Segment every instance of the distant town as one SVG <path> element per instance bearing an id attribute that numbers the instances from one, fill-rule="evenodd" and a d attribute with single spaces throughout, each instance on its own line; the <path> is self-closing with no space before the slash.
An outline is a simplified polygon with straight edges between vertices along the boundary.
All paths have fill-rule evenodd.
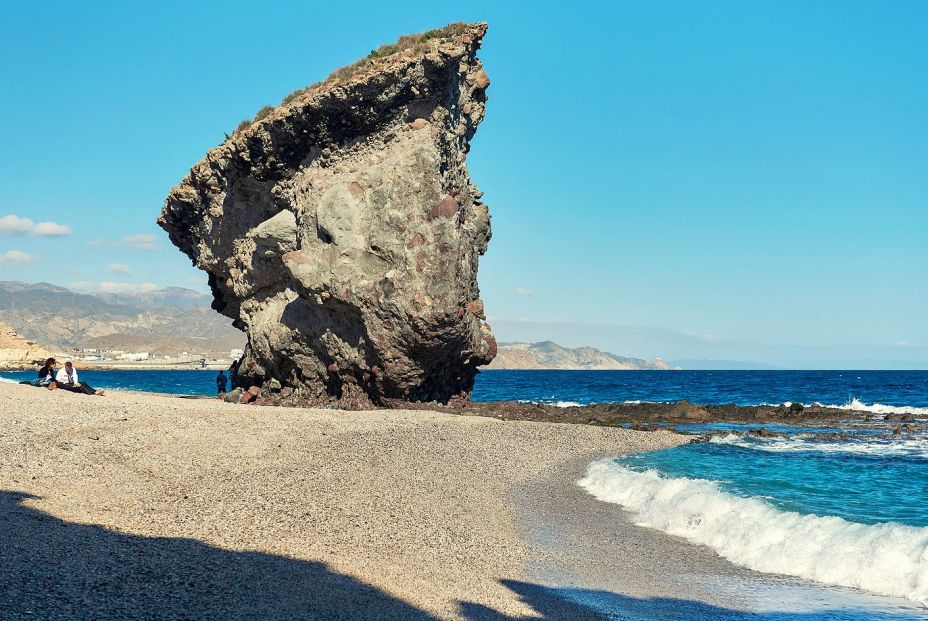
<path id="1" fill-rule="evenodd" d="M 229 367 L 233 361 L 241 358 L 244 352 L 242 348 L 230 349 L 228 357 L 218 357 L 204 353 L 192 353 L 184 351 L 176 355 L 156 355 L 149 352 L 129 352 L 121 350 L 112 350 L 90 349 L 85 348 L 77 351 L 69 358 L 81 361 L 85 368 L 141 369 L 170 369 L 174 368 L 183 369 L 217 369 Z"/>

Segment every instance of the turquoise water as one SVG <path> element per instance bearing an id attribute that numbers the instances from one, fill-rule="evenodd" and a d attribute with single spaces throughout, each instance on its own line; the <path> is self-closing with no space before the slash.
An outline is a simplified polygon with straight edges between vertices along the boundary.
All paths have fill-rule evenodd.
<path id="1" fill-rule="evenodd" d="M 928 526 L 928 443 L 924 438 L 900 440 L 876 440 L 864 434 L 858 440 L 818 441 L 810 438 L 770 439 L 743 437 L 683 446 L 678 448 L 626 457 L 620 462 L 635 471 L 654 469 L 667 476 L 712 480 L 724 491 L 738 496 L 762 498 L 777 509 L 821 516 L 837 516 L 856 523 L 875 524 L 890 522 L 915 526 Z"/>
<path id="2" fill-rule="evenodd" d="M 592 463 L 581 485 L 598 499 L 623 506 L 636 522 L 710 547 L 727 560 L 757 571 L 790 576 L 893 598 L 903 598 L 918 606 L 928 606 L 928 434 L 923 408 L 897 408 L 911 411 L 915 430 L 895 437 L 890 432 L 895 423 L 876 414 L 871 422 L 816 429 L 783 425 L 765 425 L 768 430 L 790 434 L 782 437 L 761 437 L 745 433 L 751 426 L 735 424 L 686 425 L 690 432 L 714 432 L 710 441 Z M 821 433 L 842 433 L 838 436 L 822 437 Z"/>

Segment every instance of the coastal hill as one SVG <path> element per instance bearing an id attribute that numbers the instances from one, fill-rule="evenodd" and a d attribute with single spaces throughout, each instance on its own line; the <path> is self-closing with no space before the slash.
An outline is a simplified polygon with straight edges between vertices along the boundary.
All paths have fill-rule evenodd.
<path id="1" fill-rule="evenodd" d="M 535 343 L 503 343 L 499 345 L 497 356 L 487 369 L 549 369 L 572 370 L 669 370 L 674 368 L 661 359 L 647 360 L 620 356 L 591 347 L 567 348 L 550 341 Z"/>
<path id="2" fill-rule="evenodd" d="M 37 343 L 24 338 L 7 324 L 0 322 L 0 369 L 32 368 L 33 363 L 44 360 L 52 355 L 43 347 Z"/>
<path id="3" fill-rule="evenodd" d="M 4 321 L 24 337 L 52 348 L 121 350 L 129 352 L 149 352 L 153 355 L 177 355 L 183 352 L 219 354 L 227 358 L 230 350 L 243 347 L 244 335 L 232 326 L 229 320 L 210 309 L 211 296 L 181 288 L 170 288 L 130 294 L 98 293 L 88 294 L 45 283 L 30 284 L 12 281 L 0 281 L 0 308 Z"/>

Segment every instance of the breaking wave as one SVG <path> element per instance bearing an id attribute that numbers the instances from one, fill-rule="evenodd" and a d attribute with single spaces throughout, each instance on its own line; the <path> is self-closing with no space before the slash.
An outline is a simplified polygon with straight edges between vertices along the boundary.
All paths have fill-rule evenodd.
<path id="1" fill-rule="evenodd" d="M 928 458 L 928 437 L 872 439 L 863 437 L 838 440 L 822 440 L 800 434 L 794 434 L 787 437 L 761 438 L 732 433 L 711 437 L 710 443 L 778 453 L 820 453 L 870 455 L 883 458 L 890 457 L 917 457 Z"/>
<path id="2" fill-rule="evenodd" d="M 928 407 L 906 406 L 894 406 L 875 403 L 868 405 L 856 398 L 852 398 L 848 403 L 841 405 L 830 405 L 825 407 L 859 411 L 865 411 L 880 414 L 915 414 L 928 416 Z"/>
<path id="3" fill-rule="evenodd" d="M 758 498 L 737 496 L 721 490 L 715 482 L 703 479 L 662 477 L 656 470 L 634 471 L 610 459 L 592 463 L 578 484 L 599 500 L 616 504 L 633 513 L 636 524 L 657 529 L 712 548 L 721 556 L 735 563 L 759 572 L 785 574 L 832 585 L 858 588 L 882 595 L 905 598 L 928 606 L 928 527 L 915 527 L 888 522 L 870 525 L 847 521 L 839 517 L 824 517 L 777 509 Z"/>
<path id="4" fill-rule="evenodd" d="M 852 398 L 847 403 L 841 404 L 824 404 L 819 402 L 811 403 L 803 403 L 802 405 L 806 407 L 815 406 L 853 411 L 861 411 L 879 414 L 912 414 L 928 416 L 928 407 L 914 406 L 897 406 L 887 405 L 879 403 L 867 404 L 857 398 Z M 778 406 L 789 407 L 793 404 L 789 400 L 782 403 L 761 402 L 755 405 L 776 407 Z"/>

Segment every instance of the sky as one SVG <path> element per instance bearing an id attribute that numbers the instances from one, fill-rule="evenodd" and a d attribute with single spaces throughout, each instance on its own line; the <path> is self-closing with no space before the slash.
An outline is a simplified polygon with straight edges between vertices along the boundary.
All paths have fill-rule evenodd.
<path id="1" fill-rule="evenodd" d="M 87 291 L 181 286 L 206 291 L 205 279 L 154 224 L 165 197 L 191 166 L 242 119 L 401 35 L 457 21 L 489 21 L 490 28 L 480 55 L 492 80 L 486 118 L 473 141 L 467 164 L 493 216 L 493 237 L 478 274 L 488 316 L 499 341 L 551 339 L 568 346 L 591 345 L 623 355 L 691 361 L 743 361 L 788 368 L 928 368 L 928 2 L 913 1 L 479 2 L 462 3 L 160 2 L 16 3 L 5 7 L 0 39 L 0 138 L 0 280 L 44 281 Z"/>

